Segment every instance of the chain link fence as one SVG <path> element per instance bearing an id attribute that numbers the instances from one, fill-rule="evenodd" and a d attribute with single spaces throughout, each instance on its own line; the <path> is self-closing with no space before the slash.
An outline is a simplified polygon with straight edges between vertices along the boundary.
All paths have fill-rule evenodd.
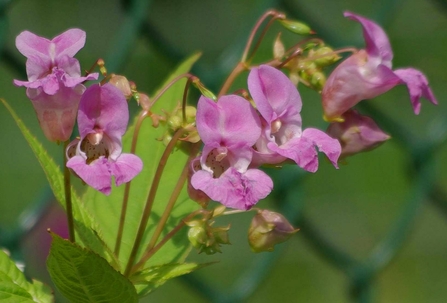
<path id="1" fill-rule="evenodd" d="M 223 256 L 203 257 L 191 256 L 207 262 L 222 259 L 221 263 L 171 282 L 155 293 L 153 300 L 160 302 L 175 302 L 176 298 L 196 302 L 267 302 L 279 300 L 287 302 L 442 302 L 447 294 L 439 285 L 447 281 L 446 276 L 435 276 L 447 268 L 447 224 L 446 160 L 447 114 L 444 100 L 446 75 L 445 49 L 447 45 L 447 2 L 443 0 L 421 2 L 415 1 L 378 1 L 372 8 L 349 1 L 320 1 L 304 4 L 299 1 L 254 1 L 205 4 L 199 1 L 147 1 L 143 0 L 58 3 L 51 1 L 38 2 L 2 0 L 0 4 L 1 91 L 4 97 L 22 111 L 22 118 L 38 133 L 37 123 L 20 90 L 12 87 L 12 78 L 25 79 L 24 59 L 14 49 L 14 36 L 26 28 L 51 37 L 69 27 L 77 26 L 86 30 L 88 37 L 86 49 L 78 57 L 84 67 L 102 55 L 109 71 L 125 74 L 148 92 L 157 85 L 172 67 L 197 48 L 204 48 L 205 55 L 193 70 L 210 88 L 218 87 L 238 59 L 253 22 L 268 8 L 276 8 L 283 11 L 290 17 L 308 22 L 324 40 L 336 47 L 355 44 L 362 46 L 360 31 L 354 32 L 355 25 L 341 19 L 344 6 L 370 17 L 388 29 L 395 53 L 395 64 L 416 65 L 427 74 L 440 104 L 436 109 L 424 103 L 421 116 L 412 116 L 405 89 L 398 89 L 382 98 L 360 104 L 359 109 L 372 117 L 393 138 L 378 150 L 352 158 L 336 172 L 324 164 L 315 176 L 293 167 L 270 172 L 275 179 L 275 189 L 266 204 L 280 211 L 301 230 L 293 240 L 270 253 L 255 255 L 249 253 L 245 240 L 249 217 L 242 215 L 241 222 L 232 227 L 233 247 L 225 249 Z M 2 133 L 0 189 L 3 217 L 0 223 L 0 246 L 8 248 L 18 261 L 30 254 L 30 245 L 23 242 L 52 208 L 50 191 L 45 186 L 34 160 L 4 110 L 0 109 Z M 410 244 L 408 257 L 434 258 L 430 268 L 439 269 L 433 271 L 402 265 L 389 269 Z M 314 106 L 302 117 L 322 115 L 317 95 L 302 90 L 304 108 Z M 418 43 L 411 35 L 422 35 L 418 27 L 431 31 Z M 420 280 L 407 278 L 407 274 L 429 279 L 427 283 L 416 284 Z M 319 116 L 311 123 L 324 127 Z M 205 45 L 207 37 L 214 46 Z M 180 46 L 183 41 L 189 41 L 185 47 Z M 29 188 L 31 192 L 16 194 Z M 423 268 L 427 263 L 416 261 Z M 199 12 L 187 17 L 195 9 Z M 343 26 L 338 31 L 337 22 Z"/>

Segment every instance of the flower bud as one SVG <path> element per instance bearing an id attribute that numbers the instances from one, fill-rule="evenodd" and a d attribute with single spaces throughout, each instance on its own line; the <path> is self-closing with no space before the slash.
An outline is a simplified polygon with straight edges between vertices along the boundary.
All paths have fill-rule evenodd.
<path id="1" fill-rule="evenodd" d="M 200 253 L 205 252 L 207 255 L 214 254 L 217 252 L 221 252 L 220 245 L 223 244 L 230 244 L 228 233 L 230 226 L 224 227 L 210 227 L 215 222 L 204 219 L 198 219 L 187 222 L 186 221 L 186 225 L 190 226 L 188 233 L 188 238 L 194 247 L 198 249 Z"/>
<path id="2" fill-rule="evenodd" d="M 326 81 L 326 77 L 324 73 L 320 71 L 316 71 L 312 73 L 310 77 L 310 83 L 314 89 L 315 89 L 320 92 L 323 88 Z"/>
<path id="3" fill-rule="evenodd" d="M 127 100 L 129 100 L 132 96 L 132 91 L 129 82 L 126 77 L 119 75 L 117 75 L 113 74 L 110 79 L 109 82 L 110 83 L 117 87 L 124 95 Z"/>
<path id="4" fill-rule="evenodd" d="M 330 136 L 339 140 L 342 147 L 342 152 L 340 158 L 342 158 L 353 155 L 357 153 L 374 149 L 390 138 L 390 136 L 383 132 L 370 117 L 360 115 L 356 110 L 349 110 L 342 115 L 344 122 L 338 123 L 331 123 L 326 131 Z"/>
<path id="5" fill-rule="evenodd" d="M 188 123 L 192 123 L 195 122 L 196 118 L 197 109 L 193 106 L 186 106 L 185 109 L 186 122 Z"/>
<path id="6" fill-rule="evenodd" d="M 287 29 L 294 33 L 302 35 L 314 34 L 314 32 L 309 26 L 304 23 L 292 20 L 288 20 L 287 19 L 278 21 Z"/>
<path id="7" fill-rule="evenodd" d="M 215 101 L 217 100 L 217 98 L 210 90 L 206 88 L 202 82 L 197 78 L 192 82 L 196 88 L 200 91 L 202 95 Z"/>
<path id="8" fill-rule="evenodd" d="M 273 251 L 275 245 L 284 242 L 288 239 L 300 229 L 294 229 L 284 216 L 278 213 L 267 210 L 259 210 L 252 220 L 248 234 L 248 238 L 250 246 L 253 252 Z"/>
<path id="9" fill-rule="evenodd" d="M 336 62 L 342 58 L 338 55 L 339 54 L 334 53 L 333 49 L 327 46 L 323 46 L 315 50 L 311 50 L 309 53 L 309 57 L 314 57 L 318 58 L 312 61 L 318 66 L 321 67 L 325 67 L 330 65 Z"/>
<path id="10" fill-rule="evenodd" d="M 170 116 L 167 121 L 168 126 L 171 130 L 175 131 L 182 127 L 182 119 L 180 116 L 174 115 L 172 116 Z"/>
<path id="11" fill-rule="evenodd" d="M 195 248 L 199 249 L 203 248 L 201 247 L 206 244 L 207 240 L 207 234 L 202 222 L 199 220 L 195 220 L 187 223 L 187 225 L 191 227 L 188 231 L 188 238 L 191 243 Z"/>

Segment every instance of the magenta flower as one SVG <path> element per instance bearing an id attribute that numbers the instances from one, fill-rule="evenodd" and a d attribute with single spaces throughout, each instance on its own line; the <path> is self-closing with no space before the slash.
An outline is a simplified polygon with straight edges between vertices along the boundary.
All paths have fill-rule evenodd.
<path id="1" fill-rule="evenodd" d="M 259 137 L 261 132 L 261 128 L 259 118 L 250 103 L 241 97 L 234 95 L 220 97 L 217 103 L 203 96 L 199 99 L 196 119 L 198 132 L 204 144 L 203 150 L 200 159 L 201 169 L 195 171 L 191 179 L 191 183 L 194 188 L 202 191 L 213 200 L 219 202 L 228 207 L 245 210 L 249 209 L 261 199 L 265 198 L 271 191 L 273 187 L 273 182 L 265 173 L 258 169 L 248 168 L 251 162 L 253 154 L 252 147 Z"/>
<path id="2" fill-rule="evenodd" d="M 327 132 L 330 136 L 339 140 L 342 147 L 342 152 L 340 158 L 342 158 L 356 154 L 360 152 L 372 150 L 380 145 L 390 138 L 390 136 L 382 131 L 373 120 L 369 117 L 361 115 L 355 110 L 349 110 L 342 115 L 344 122 L 334 122 L 329 125 Z"/>
<path id="3" fill-rule="evenodd" d="M 85 91 L 80 101 L 78 116 L 78 123 L 80 139 L 72 142 L 67 149 L 67 154 L 69 159 L 66 165 L 76 173 L 86 184 L 107 195 L 111 193 L 111 177 L 114 176 L 116 187 L 131 180 L 142 170 L 142 162 L 140 158 L 135 155 L 122 153 L 122 147 L 121 138 L 126 131 L 129 115 L 127 102 L 121 91 L 116 87 L 111 84 L 103 84 L 105 85 L 94 84 Z"/>
<path id="4" fill-rule="evenodd" d="M 85 32 L 79 29 L 71 29 L 50 40 L 38 36 L 26 30 L 16 37 L 16 47 L 27 59 L 26 65 L 28 81 L 13 80 L 16 86 L 25 86 L 27 90 L 27 95 L 32 101 L 42 129 L 46 137 L 52 141 L 65 141 L 69 139 L 75 122 L 77 109 L 81 96 L 85 89 L 81 82 L 97 79 L 98 74 L 91 74 L 85 77 L 81 77 L 79 61 L 72 57 L 85 45 Z"/>
<path id="5" fill-rule="evenodd" d="M 375 23 L 365 18 L 349 12 L 345 12 L 344 16 L 361 23 L 366 44 L 366 49 L 358 51 L 340 64 L 331 74 L 328 78 L 322 92 L 323 106 L 325 119 L 329 121 L 342 121 L 341 115 L 362 100 L 373 98 L 389 90 L 395 86 L 401 84 L 407 85 L 413 107 L 415 114 L 420 113 L 420 98 L 424 97 L 434 104 L 438 104 L 428 84 L 426 77 L 419 71 L 412 68 L 392 70 L 392 63 L 393 53 L 388 39 L 382 28 Z"/>
<path id="6" fill-rule="evenodd" d="M 248 77 L 248 88 L 252 96 L 258 110 L 263 118 L 262 125 L 263 132 L 256 144 L 256 154 L 255 164 L 261 164 L 265 163 L 272 164 L 276 164 L 282 162 L 287 159 L 292 159 L 301 167 L 307 171 L 314 172 L 318 169 L 318 158 L 316 148 L 327 155 L 332 164 L 337 168 L 337 161 L 341 151 L 340 143 L 319 129 L 309 128 L 302 131 L 302 126 L 300 113 L 302 104 L 300 96 L 294 84 L 280 71 L 272 67 L 266 65 L 262 65 L 258 68 L 252 69 Z"/>

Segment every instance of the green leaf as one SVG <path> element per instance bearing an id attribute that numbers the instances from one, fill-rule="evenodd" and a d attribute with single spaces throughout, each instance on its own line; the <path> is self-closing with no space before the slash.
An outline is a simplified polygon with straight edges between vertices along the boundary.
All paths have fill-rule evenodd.
<path id="1" fill-rule="evenodd" d="M 211 263 L 200 264 L 194 263 L 176 263 L 166 264 L 158 266 L 153 266 L 146 269 L 136 274 L 132 277 L 132 281 L 134 284 L 136 289 L 139 296 L 142 297 L 148 294 L 163 284 L 170 279 L 183 275 L 188 274 L 196 270 L 207 266 L 215 263 L 213 262 Z"/>
<path id="2" fill-rule="evenodd" d="M 0 302 L 31 302 L 46 303 L 54 301 L 51 293 L 51 289 L 38 281 L 34 281 L 34 283 L 28 282 L 23 273 L 19 270 L 15 264 L 4 251 L 0 250 Z"/>
<path id="3" fill-rule="evenodd" d="M 59 203 L 65 208 L 64 178 L 61 170 L 54 160 L 49 156 L 47 152 L 41 144 L 31 133 L 9 104 L 5 100 L 1 99 L 0 100 L 11 114 L 15 121 L 35 155 L 44 171 L 54 195 Z M 75 229 L 79 238 L 85 246 L 87 246 L 103 257 L 107 258 L 112 263 L 117 263 L 114 258 L 109 248 L 105 247 L 104 243 L 101 238 L 101 232 L 99 227 L 91 218 L 80 199 L 74 192 L 72 188 L 72 196 L 73 212 L 75 223 Z"/>
<path id="4" fill-rule="evenodd" d="M 130 195 L 119 259 L 121 268 L 125 268 L 131 252 L 137 232 L 144 207 L 159 160 L 166 147 L 157 139 L 161 138 L 165 131 L 164 127 L 153 128 L 151 119 L 146 119 L 142 125 L 137 146 L 136 153 L 144 163 L 142 172 L 131 182 Z M 125 185 L 118 187 L 113 187 L 111 195 L 107 196 L 91 188 L 87 190 L 83 198 L 89 211 L 104 231 L 103 238 L 109 247 L 114 247 L 118 229 Z M 137 255 L 137 262 L 142 255 L 149 241 L 158 221 L 164 210 L 173 189 L 187 160 L 188 156 L 178 149 L 172 153 L 165 168 L 155 200 L 143 240 Z M 147 262 L 151 265 L 157 265 L 175 262 L 182 262 L 189 251 L 189 244 L 186 234 L 186 230 L 182 230 L 169 241 Z M 163 114 L 162 109 L 170 113 L 182 99 L 186 79 L 182 79 L 168 89 L 151 109 L 152 113 Z M 182 218 L 198 208 L 197 204 L 189 199 L 185 187 L 180 195 L 163 232 L 160 239 L 175 226 L 179 223 Z M 194 62 L 198 59 L 200 55 L 194 55 L 185 61 L 170 77 L 165 83 L 165 85 L 176 77 L 189 71 Z M 123 152 L 129 152 L 135 123 L 132 124 L 123 138 Z"/>
<path id="5" fill-rule="evenodd" d="M 81 303 L 131 303 L 138 302 L 138 297 L 134 287 L 130 281 L 109 265 L 107 261 L 91 251 L 76 244 L 63 239 L 55 234 L 51 233 L 53 240 L 51 247 L 50 254 L 47 260 L 47 267 L 51 277 L 56 286 L 63 295 L 72 302 Z"/>

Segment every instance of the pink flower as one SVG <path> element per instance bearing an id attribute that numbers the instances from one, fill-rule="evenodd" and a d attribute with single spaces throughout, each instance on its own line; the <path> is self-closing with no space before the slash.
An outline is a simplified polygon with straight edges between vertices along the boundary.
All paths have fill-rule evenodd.
<path id="1" fill-rule="evenodd" d="M 135 155 L 122 153 L 122 147 L 121 138 L 126 131 L 129 115 L 127 102 L 121 91 L 116 87 L 111 84 L 103 84 L 105 85 L 94 84 L 85 91 L 80 101 L 78 116 L 78 123 L 80 139 L 72 142 L 67 149 L 67 154 L 69 159 L 66 165 L 70 168 L 87 184 L 101 192 L 107 195 L 111 193 L 111 177 L 114 176 L 116 187 L 131 180 L 142 170 L 142 162 L 140 158 Z"/>
<path id="2" fill-rule="evenodd" d="M 194 188 L 202 191 L 213 200 L 219 202 L 228 207 L 245 210 L 249 209 L 261 199 L 265 198 L 273 188 L 273 182 L 265 173 L 257 169 L 249 169 L 253 154 L 252 147 L 259 137 L 261 130 L 259 118 L 250 103 L 241 97 L 234 95 L 220 97 L 217 103 L 203 96 L 199 99 L 196 119 L 198 132 L 204 144 L 203 150 L 200 159 L 201 169 L 195 171 L 191 179 L 191 183 Z"/>
<path id="3" fill-rule="evenodd" d="M 343 158 L 360 152 L 372 150 L 380 145 L 390 138 L 390 136 L 383 132 L 370 117 L 360 115 L 356 110 L 349 110 L 342 115 L 344 121 L 331 123 L 327 130 L 327 133 L 334 138 L 338 139 L 340 141 L 342 148 L 341 158 Z"/>
<path id="4" fill-rule="evenodd" d="M 81 83 L 87 80 L 93 80 L 98 78 L 98 74 L 91 74 L 85 77 L 81 77 L 79 61 L 72 57 L 85 45 L 85 32 L 79 29 L 71 29 L 50 40 L 38 36 L 26 30 L 16 37 L 16 47 L 27 59 L 26 65 L 28 81 L 13 80 L 16 86 L 25 86 L 27 90 L 27 95 L 32 101 L 41 126 L 47 138 L 52 141 L 65 141 L 69 139 L 75 122 L 77 109 L 81 95 L 86 89 Z"/>
<path id="5" fill-rule="evenodd" d="M 343 15 L 358 22 L 363 26 L 363 33 L 366 44 L 366 49 L 358 51 L 340 64 L 331 74 L 328 78 L 322 92 L 323 106 L 325 119 L 329 121 L 342 121 L 342 114 L 364 99 L 370 99 L 384 93 L 397 85 L 402 84 L 407 85 L 413 107 L 415 114 L 420 113 L 420 98 L 424 97 L 434 104 L 438 104 L 428 84 L 426 77 L 419 71 L 412 68 L 392 70 L 392 63 L 393 53 L 388 39 L 382 28 L 375 23 L 363 17 L 346 11 Z"/>
<path id="6" fill-rule="evenodd" d="M 269 164 L 276 164 L 282 162 L 288 158 L 294 160 L 299 166 L 308 171 L 315 172 L 318 168 L 318 158 L 316 148 L 326 154 L 334 166 L 337 167 L 337 161 L 341 151 L 340 143 L 319 129 L 309 128 L 302 131 L 302 126 L 300 113 L 302 104 L 300 96 L 294 84 L 280 71 L 272 67 L 266 65 L 262 65 L 258 68 L 252 69 L 248 77 L 248 87 L 258 110 L 263 118 L 262 125 L 262 133 L 260 138 L 256 144 L 256 158 L 254 162 L 258 164 L 268 163 Z"/>

